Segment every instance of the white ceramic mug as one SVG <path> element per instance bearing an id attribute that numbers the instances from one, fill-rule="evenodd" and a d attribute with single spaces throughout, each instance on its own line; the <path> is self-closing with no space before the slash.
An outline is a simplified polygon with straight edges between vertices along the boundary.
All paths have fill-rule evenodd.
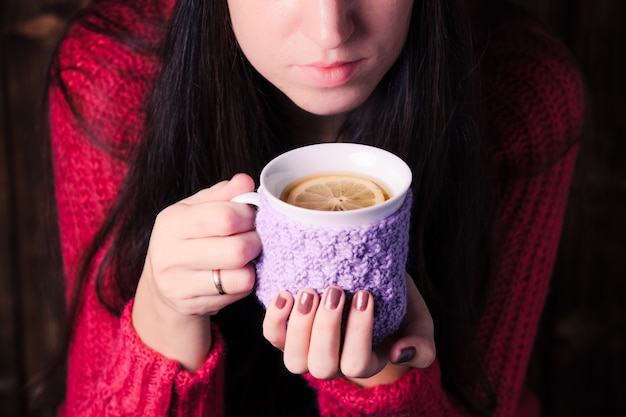
<path id="1" fill-rule="evenodd" d="M 358 290 L 368 290 L 374 298 L 375 308 L 373 343 L 378 343 L 398 328 L 406 310 L 406 290 L 405 271 L 408 249 L 411 200 L 410 186 L 412 178 L 411 171 L 402 159 L 382 149 L 355 143 L 325 143 L 298 148 L 280 155 L 268 163 L 262 171 L 258 191 L 237 196 L 232 201 L 257 205 L 256 229 L 262 241 L 262 253 L 256 263 L 257 277 L 256 296 L 267 306 L 279 291 L 287 290 L 295 297 L 301 289 L 310 288 L 321 294 L 328 286 L 337 286 L 343 289 L 349 297 Z M 326 173 L 351 173 L 372 179 L 387 191 L 390 198 L 384 202 L 365 208 L 346 211 L 324 211 L 301 208 L 280 200 L 283 190 L 294 182 L 308 177 Z"/>

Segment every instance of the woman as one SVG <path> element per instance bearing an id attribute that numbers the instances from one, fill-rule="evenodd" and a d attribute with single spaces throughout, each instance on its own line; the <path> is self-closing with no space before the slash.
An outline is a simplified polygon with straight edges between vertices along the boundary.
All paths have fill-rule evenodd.
<path id="1" fill-rule="evenodd" d="M 533 415 L 532 400 L 523 391 L 524 375 L 553 264 L 572 170 L 582 110 L 581 81 L 566 53 L 539 26 L 526 18 L 492 9 L 487 19 L 480 4 L 465 4 L 474 16 L 477 65 L 462 4 L 444 0 L 316 0 L 195 0 L 123 1 L 103 0 L 81 15 L 60 46 L 53 68 L 50 101 L 56 189 L 72 333 L 68 350 L 67 391 L 60 415 L 322 415 L 326 416 L 509 415 Z M 357 141 L 383 147 L 403 157 L 412 168 L 415 180 L 408 273 L 410 306 L 399 334 L 377 347 L 369 345 L 373 304 L 370 294 L 361 292 L 351 305 L 342 291 L 330 287 L 321 295 L 306 290 L 295 298 L 282 291 L 264 313 L 252 295 L 255 279 L 252 262 L 261 249 L 251 208 L 228 201 L 235 195 L 252 189 L 261 167 L 276 154 L 296 146 L 323 141 Z M 341 334 L 339 327 L 319 333 L 313 324 L 341 314 L 344 304 L 355 330 L 347 330 L 340 349 L 327 349 Z M 220 295 L 211 278 L 211 270 L 220 270 L 225 295 Z M 339 307 L 331 313 L 322 307 L 328 297 L 339 297 Z"/>

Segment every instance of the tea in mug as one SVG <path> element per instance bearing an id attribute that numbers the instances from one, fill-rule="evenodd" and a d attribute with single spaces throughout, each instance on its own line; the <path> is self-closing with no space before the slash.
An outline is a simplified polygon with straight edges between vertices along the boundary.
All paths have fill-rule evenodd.
<path id="1" fill-rule="evenodd" d="M 332 173 L 325 173 L 300 179 L 287 186 L 281 194 L 281 200 L 296 206 L 309 209 L 327 211 L 345 211 L 369 207 L 387 201 L 390 197 L 386 189 L 370 178 L 354 174 Z"/>

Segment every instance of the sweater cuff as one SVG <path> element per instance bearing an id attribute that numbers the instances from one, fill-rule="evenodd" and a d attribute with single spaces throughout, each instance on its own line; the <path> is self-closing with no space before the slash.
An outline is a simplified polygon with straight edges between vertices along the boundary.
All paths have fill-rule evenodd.
<path id="1" fill-rule="evenodd" d="M 120 336 L 117 344 L 114 348 L 118 354 L 114 356 L 119 359 L 110 365 L 110 370 L 107 374 L 117 378 L 124 376 L 132 378 L 124 387 L 136 391 L 135 395 L 118 397 L 114 395 L 110 398 L 135 398 L 137 402 L 135 409 L 144 409 L 145 415 L 192 415 L 209 406 L 214 410 L 223 409 L 224 340 L 216 325 L 212 324 L 213 345 L 202 367 L 193 372 L 183 370 L 178 362 L 165 357 L 144 344 L 132 325 L 131 313 L 134 300 L 131 300 L 125 308 L 120 319 Z M 193 404 L 193 410 L 187 408 L 189 404 Z"/>
<path id="2" fill-rule="evenodd" d="M 407 374 L 391 384 L 366 388 L 362 388 L 342 377 L 331 381 L 319 380 L 308 374 L 304 375 L 311 386 L 317 390 L 320 409 L 324 410 L 323 415 L 343 415 L 347 413 L 380 417 L 387 416 L 394 416 L 417 415 L 426 411 L 421 398 L 427 398 L 433 385 L 425 382 L 430 378 L 439 378 L 439 370 L 436 364 L 426 369 L 412 369 Z"/>

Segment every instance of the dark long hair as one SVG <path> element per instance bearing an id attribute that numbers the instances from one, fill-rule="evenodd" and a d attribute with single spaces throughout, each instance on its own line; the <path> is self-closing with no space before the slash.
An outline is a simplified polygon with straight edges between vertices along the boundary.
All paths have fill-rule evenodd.
<path id="1" fill-rule="evenodd" d="M 474 334 L 489 273 L 491 220 L 494 212 L 485 141 L 482 128 L 482 110 L 468 24 L 457 2 L 445 0 L 415 1 L 407 42 L 399 58 L 368 100 L 350 115 L 341 130 L 338 140 L 360 142 L 385 148 L 404 158 L 414 171 L 414 201 L 408 269 L 425 298 L 435 321 L 437 350 L 445 389 L 475 412 L 485 414 L 495 405 L 487 376 L 482 370 Z M 152 225 L 159 210 L 240 171 L 256 177 L 267 160 L 284 150 L 287 130 L 276 92 L 247 62 L 232 33 L 226 1 L 178 0 L 161 53 L 162 68 L 147 105 L 144 140 L 133 150 L 127 177 L 108 216 L 86 253 L 70 310 L 77 314 L 78 297 L 95 268 L 97 289 L 101 302 L 117 315 L 133 295 L 143 267 Z M 223 310 L 216 318 L 228 342 L 226 382 L 227 410 L 232 415 L 246 415 L 255 410 L 265 410 L 272 415 L 316 415 L 315 397 L 300 378 L 289 374 L 283 367 L 280 355 L 261 338 L 262 310 L 252 296 Z M 104 250 L 104 259 L 96 265 L 97 253 Z"/>

